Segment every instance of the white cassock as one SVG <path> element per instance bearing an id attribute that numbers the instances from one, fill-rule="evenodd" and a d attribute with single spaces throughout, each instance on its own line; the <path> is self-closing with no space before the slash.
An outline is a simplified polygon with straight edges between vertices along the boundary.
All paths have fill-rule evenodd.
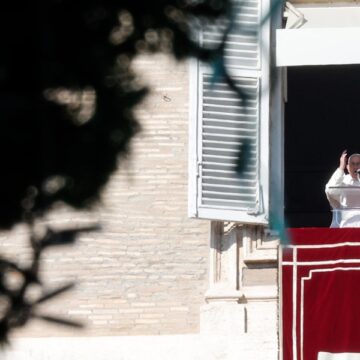
<path id="1" fill-rule="evenodd" d="M 353 179 L 350 174 L 345 174 L 344 171 L 338 168 L 334 173 L 326 185 L 325 192 L 333 211 L 333 220 L 330 227 L 360 227 L 360 181 L 357 179 Z"/>

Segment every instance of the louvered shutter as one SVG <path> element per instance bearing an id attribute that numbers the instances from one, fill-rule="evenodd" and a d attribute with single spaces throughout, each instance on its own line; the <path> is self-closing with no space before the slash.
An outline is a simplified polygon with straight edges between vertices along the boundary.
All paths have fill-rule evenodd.
<path id="1" fill-rule="evenodd" d="M 233 0 L 236 11 L 235 20 L 238 26 L 228 37 L 225 52 L 225 64 L 235 82 L 247 95 L 246 101 L 239 100 L 237 93 L 221 80 L 214 83 L 211 69 L 205 65 L 197 62 L 192 64 L 191 71 L 190 102 L 190 147 L 189 188 L 189 214 L 193 217 L 254 223 L 267 223 L 269 203 L 269 81 L 269 46 L 270 34 L 268 21 L 259 27 L 261 20 L 269 11 L 268 1 L 252 0 Z M 206 47 L 216 46 L 222 39 L 221 26 L 214 26 L 203 29 L 201 40 Z M 235 171 L 239 156 L 239 150 L 245 141 L 248 147 L 245 170 L 239 174 Z"/>

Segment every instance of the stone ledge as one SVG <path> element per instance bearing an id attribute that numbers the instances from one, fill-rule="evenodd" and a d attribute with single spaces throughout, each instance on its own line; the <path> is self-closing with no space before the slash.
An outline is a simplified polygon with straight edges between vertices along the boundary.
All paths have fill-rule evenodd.
<path id="1" fill-rule="evenodd" d="M 256 251 L 250 254 L 246 254 L 246 255 L 243 260 L 245 264 L 276 264 L 278 261 L 278 251 L 273 249 L 257 249 Z"/>
<path id="2" fill-rule="evenodd" d="M 232 302 L 243 303 L 259 301 L 278 301 L 278 286 L 249 286 L 243 288 L 240 290 L 229 290 L 222 288 L 213 288 L 207 291 L 205 295 L 205 300 L 207 303 L 212 302 Z"/>

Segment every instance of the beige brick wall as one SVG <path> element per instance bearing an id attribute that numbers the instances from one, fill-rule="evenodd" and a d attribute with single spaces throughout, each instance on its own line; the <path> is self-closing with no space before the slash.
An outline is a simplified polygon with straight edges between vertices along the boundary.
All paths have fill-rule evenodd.
<path id="1" fill-rule="evenodd" d="M 103 203 L 91 217 L 100 219 L 103 228 L 100 232 L 81 235 L 75 247 L 52 250 L 46 254 L 43 271 L 45 282 L 52 287 L 74 279 L 78 284 L 76 290 L 44 307 L 45 312 L 87 321 L 87 330 L 75 335 L 124 335 L 193 333 L 199 331 L 199 314 L 207 285 L 209 221 L 188 220 L 187 212 L 188 64 L 176 64 L 163 55 L 138 59 L 136 66 L 153 91 L 137 110 L 143 129 L 133 143 L 133 151 L 127 162 L 114 174 L 103 195 Z M 10 254 L 26 261 L 28 254 L 22 234 L 24 230 L 18 227 L 16 234 L 4 234 L 0 238 L 1 252 Z M 55 336 L 70 335 L 74 332 L 54 326 L 34 322 L 19 334 L 29 336 Z M 63 210 L 59 217 L 55 217 L 55 222 L 68 224 L 86 221 L 88 217 Z"/>

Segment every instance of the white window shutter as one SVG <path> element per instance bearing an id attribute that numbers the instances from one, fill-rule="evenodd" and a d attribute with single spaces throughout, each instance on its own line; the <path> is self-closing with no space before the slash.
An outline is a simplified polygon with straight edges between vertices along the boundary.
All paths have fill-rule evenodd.
<path id="1" fill-rule="evenodd" d="M 241 101 L 236 93 L 222 80 L 215 82 L 211 68 L 194 60 L 191 66 L 190 97 L 189 198 L 189 213 L 190 217 L 264 224 L 268 223 L 269 201 L 269 76 L 270 25 L 268 21 L 260 26 L 261 19 L 268 15 L 269 7 L 268 0 L 233 0 L 235 9 L 240 13 L 234 17 L 238 27 L 228 36 L 225 53 L 225 65 L 237 85 L 248 95 L 246 101 Z M 212 26 L 203 30 L 201 37 L 202 43 L 208 47 L 217 45 L 222 39 L 221 27 Z M 249 150 L 246 156 L 246 168 L 239 175 L 236 170 L 240 147 L 246 141 Z M 252 33 L 248 30 L 258 29 L 256 33 Z"/>

